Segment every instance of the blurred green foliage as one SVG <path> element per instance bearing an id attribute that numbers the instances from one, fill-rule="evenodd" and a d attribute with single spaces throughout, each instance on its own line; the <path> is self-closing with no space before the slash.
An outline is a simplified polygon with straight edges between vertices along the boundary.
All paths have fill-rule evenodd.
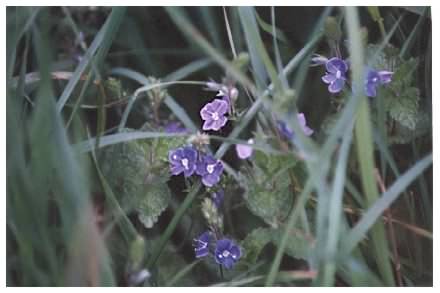
<path id="1" fill-rule="evenodd" d="M 363 7 L 348 9 L 313 7 L 192 7 L 188 8 L 174 7 L 7 7 L 7 286 L 229 286 L 250 285 L 325 286 L 432 285 L 432 169 L 427 167 L 432 163 L 431 64 L 431 21 L 428 7 L 421 10 L 405 7 Z M 203 89 L 207 80 L 221 81 L 225 77 L 236 83 L 240 94 L 237 103 L 238 115 L 210 140 L 209 148 L 225 162 L 225 203 L 215 219 L 222 222 L 224 234 L 240 243 L 244 255 L 233 270 L 221 271 L 213 259 L 195 261 L 192 240 L 207 228 L 203 211 L 214 209 L 210 193 L 193 180 L 169 175 L 168 150 L 184 145 L 200 126 L 199 109 L 216 95 Z M 393 81 L 366 103 L 349 90 L 338 96 L 331 96 L 321 80 L 325 68 L 310 68 L 310 58 L 315 52 L 328 57 L 340 54 L 352 62 L 362 59 L 370 66 L 394 71 Z M 361 171 L 376 168 L 386 186 L 378 199 L 369 198 L 365 183 L 374 176 Z M 241 161 L 228 147 L 252 137 L 256 138 L 254 154 L 249 160 Z M 351 143 L 352 127 L 356 118 L 364 124 L 357 128 L 354 143 L 372 151 L 373 160 L 366 165 Z M 274 118 L 284 120 L 297 134 L 293 142 L 284 141 L 276 130 Z M 300 134 L 296 112 L 305 112 L 308 125 L 316 132 L 311 139 Z M 346 25 L 359 15 L 360 22 L 354 24 L 365 56 L 353 44 L 353 36 L 346 33 Z M 179 121 L 189 130 L 189 134 L 163 134 L 166 123 Z M 377 233 L 375 223 L 383 224 L 383 233 Z M 372 114 L 359 119 L 358 111 Z M 378 260 L 377 255 L 390 256 Z"/>

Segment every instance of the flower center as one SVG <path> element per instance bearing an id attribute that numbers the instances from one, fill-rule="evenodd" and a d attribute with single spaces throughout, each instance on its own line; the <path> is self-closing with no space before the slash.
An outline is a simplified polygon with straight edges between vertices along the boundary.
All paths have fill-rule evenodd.
<path id="1" fill-rule="evenodd" d="M 375 83 L 379 80 L 377 79 L 379 78 L 375 77 L 372 79 L 373 83 Z"/>
<path id="2" fill-rule="evenodd" d="M 223 250 L 222 256 L 224 257 L 228 257 L 230 254 L 230 252 L 226 250 L 224 252 Z"/>
<path id="3" fill-rule="evenodd" d="M 336 73 L 336 78 L 339 79 L 340 79 L 342 75 L 341 71 L 338 70 Z"/>
<path id="4" fill-rule="evenodd" d="M 188 163 L 189 163 L 188 159 L 185 158 L 181 160 L 181 162 L 185 169 L 189 169 Z"/>
<path id="5" fill-rule="evenodd" d="M 214 170 L 215 164 L 208 164 L 206 170 L 207 168 L 207 172 L 210 174 L 212 174 Z"/>
<path id="6" fill-rule="evenodd" d="M 212 119 L 215 121 L 219 120 L 219 116 L 217 112 L 213 112 L 212 115 Z"/>

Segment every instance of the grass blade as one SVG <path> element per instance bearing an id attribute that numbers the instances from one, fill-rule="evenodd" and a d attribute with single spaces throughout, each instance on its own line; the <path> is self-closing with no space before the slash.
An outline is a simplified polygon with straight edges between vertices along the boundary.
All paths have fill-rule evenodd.
<path id="1" fill-rule="evenodd" d="M 312 180 L 309 179 L 305 185 L 303 190 L 299 196 L 295 205 L 295 206 L 290 215 L 284 232 L 277 250 L 277 252 L 273 261 L 266 279 L 265 287 L 272 286 L 277 276 L 278 271 L 284 251 L 287 245 L 289 238 L 290 231 L 291 231 L 300 215 L 300 213 L 304 206 L 312 189 Z"/>
<path id="2" fill-rule="evenodd" d="M 374 204 L 378 197 L 378 191 L 374 175 L 374 167 L 373 145 L 371 125 L 370 110 L 367 101 L 363 95 L 363 79 L 364 64 L 363 59 L 364 57 L 361 38 L 358 32 L 360 28 L 357 9 L 352 7 L 346 7 L 347 30 L 350 42 L 350 53 L 352 60 L 352 66 L 355 95 L 357 99 L 361 99 L 356 119 L 355 130 L 357 153 L 359 163 L 363 190 L 367 200 L 368 205 Z M 372 241 L 379 270 L 385 282 L 389 286 L 394 286 L 394 278 L 389 258 L 388 244 L 383 223 L 379 221 L 371 232 Z"/>
<path id="3" fill-rule="evenodd" d="M 430 154 L 416 163 L 416 164 L 403 174 L 400 178 L 396 180 L 382 196 L 374 202 L 360 220 L 343 240 L 344 245 L 340 256 L 343 257 L 351 252 L 365 236 L 368 231 L 377 221 L 385 210 L 389 208 L 391 205 L 398 197 L 417 177 L 421 175 L 424 170 L 432 164 L 433 156 Z"/>
<path id="4" fill-rule="evenodd" d="M 107 52 L 108 48 L 104 48 L 110 46 L 110 41 L 116 33 L 117 29 L 120 24 L 125 13 L 126 8 L 118 7 L 119 8 L 114 8 L 103 26 L 96 36 L 91 45 L 88 49 L 84 56 L 82 60 L 77 67 L 73 75 L 70 79 L 59 99 L 57 103 L 57 111 L 60 112 L 70 97 L 75 87 L 88 66 L 91 62 L 93 58 L 96 58 L 95 54 L 101 46 L 102 48 L 101 52 L 97 52 L 98 59 L 102 59 Z"/>

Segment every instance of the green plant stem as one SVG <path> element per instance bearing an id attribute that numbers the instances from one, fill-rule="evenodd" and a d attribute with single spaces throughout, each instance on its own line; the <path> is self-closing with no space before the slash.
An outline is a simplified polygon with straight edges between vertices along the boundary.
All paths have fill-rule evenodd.
<path id="1" fill-rule="evenodd" d="M 370 206 L 379 198 L 378 191 L 374 175 L 374 166 L 373 143 L 371 125 L 370 111 L 366 98 L 362 95 L 363 89 L 363 51 L 361 38 L 358 32 L 360 28 L 357 9 L 353 7 L 346 7 L 347 30 L 350 43 L 350 54 L 352 60 L 354 87 L 356 98 L 361 99 L 358 109 L 355 126 L 355 132 L 357 153 L 360 169 L 362 185 L 367 201 L 367 205 Z M 395 286 L 393 273 L 389 257 L 388 243 L 383 222 L 379 221 L 375 225 L 371 231 L 371 236 L 377 265 L 386 285 L 391 286 Z"/>
<path id="2" fill-rule="evenodd" d="M 285 248 L 286 248 L 289 237 L 290 232 L 293 228 L 297 220 L 300 215 L 302 208 L 307 200 L 312 188 L 312 180 L 309 179 L 306 184 L 300 196 L 298 197 L 297 202 L 289 217 L 285 230 L 282 237 L 281 242 L 278 248 L 274 261 L 273 261 L 266 279 L 265 286 L 272 286 L 277 276 L 278 271 Z"/>
<path id="3" fill-rule="evenodd" d="M 154 248 L 148 260 L 147 264 L 147 268 L 151 270 L 156 263 L 166 245 L 167 241 L 169 240 L 187 209 L 189 208 L 196 197 L 201 186 L 200 182 L 193 185 L 190 191 L 176 212 L 176 213 L 169 224 L 160 238 L 158 243 Z"/>

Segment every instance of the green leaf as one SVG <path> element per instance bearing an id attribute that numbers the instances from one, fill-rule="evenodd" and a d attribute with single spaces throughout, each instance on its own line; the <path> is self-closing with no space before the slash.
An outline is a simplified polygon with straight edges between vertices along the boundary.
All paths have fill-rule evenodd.
<path id="1" fill-rule="evenodd" d="M 151 228 L 157 221 L 160 214 L 167 208 L 169 201 L 171 197 L 171 192 L 166 183 L 160 182 L 148 187 L 145 195 L 139 199 L 139 204 L 137 209 L 138 215 L 139 220 L 143 223 L 146 228 Z"/>
<path id="2" fill-rule="evenodd" d="M 247 184 L 245 184 L 246 192 L 244 196 L 247 205 L 251 212 L 260 217 L 267 223 L 273 227 L 278 227 L 280 223 L 285 220 L 293 204 L 293 197 L 290 178 L 286 172 L 298 163 L 293 156 L 281 155 L 268 155 L 260 151 L 256 151 L 254 157 L 254 167 L 250 172 L 245 175 Z"/>
<path id="3" fill-rule="evenodd" d="M 167 208 L 169 201 L 171 197 L 171 193 L 166 183 L 169 177 L 164 151 L 159 146 L 164 144 L 157 141 L 149 142 L 130 141 L 105 147 L 100 153 L 99 159 L 102 172 L 124 208 L 129 210 L 134 209 L 138 212 L 138 216 L 141 221 L 147 228 L 151 228 L 157 220 L 159 215 Z M 126 133 L 132 130 L 125 130 Z"/>
<path id="4" fill-rule="evenodd" d="M 259 256 L 266 245 L 272 242 L 275 246 L 279 246 L 286 228 L 284 225 L 277 229 L 267 228 L 258 228 L 249 233 L 246 237 L 240 244 L 243 251 L 243 256 L 239 263 L 240 267 L 245 266 L 251 266 L 256 264 Z M 287 244 L 284 252 L 291 257 L 299 259 L 306 259 L 309 254 L 313 244 L 309 237 L 302 231 L 294 227 L 289 233 L 288 237 L 289 241 Z"/>
<path id="5" fill-rule="evenodd" d="M 273 36 L 274 36 L 272 26 L 273 25 L 269 24 L 262 19 L 257 12 L 255 14 L 257 22 L 261 29 L 267 33 Z M 285 43 L 288 43 L 288 39 L 285 35 L 284 32 L 277 28 L 275 28 L 276 32 L 276 39 Z"/>
<path id="6" fill-rule="evenodd" d="M 296 228 L 289 231 L 288 240 L 289 240 L 287 244 L 284 252 L 288 255 L 294 258 L 301 259 L 306 259 L 309 255 L 310 252 L 313 247 L 313 240 L 309 237 L 302 231 Z M 283 235 L 285 231 L 285 224 L 283 226 L 277 229 L 273 230 L 271 235 L 272 241 L 276 246 L 280 245 Z"/>
<path id="7" fill-rule="evenodd" d="M 245 239 L 240 243 L 240 245 L 243 251 L 243 255 L 238 265 L 244 265 L 251 266 L 256 263 L 260 254 L 263 249 L 271 240 L 271 230 L 267 228 L 257 228 L 247 235 Z"/>
<path id="8" fill-rule="evenodd" d="M 396 98 L 391 99 L 388 103 L 389 114 L 391 118 L 398 122 L 402 125 L 414 131 L 416 125 L 419 118 L 419 113 L 418 109 L 419 105 L 419 91 L 416 87 L 406 88 L 404 94 Z"/>

